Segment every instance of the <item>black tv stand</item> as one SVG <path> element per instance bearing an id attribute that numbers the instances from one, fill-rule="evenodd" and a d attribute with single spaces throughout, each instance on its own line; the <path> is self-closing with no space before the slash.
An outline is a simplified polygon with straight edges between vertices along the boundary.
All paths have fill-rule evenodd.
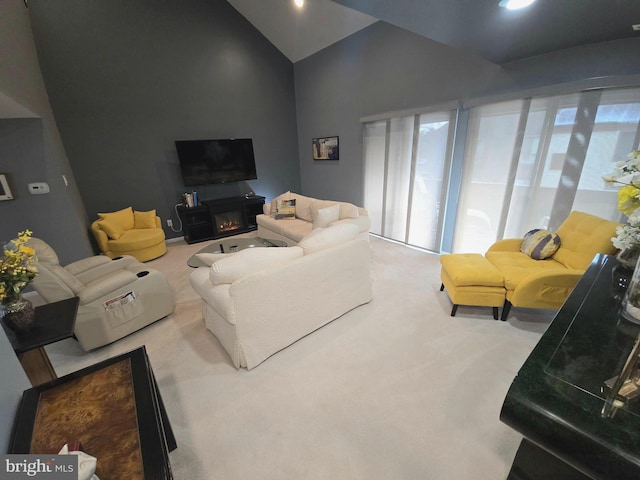
<path id="1" fill-rule="evenodd" d="M 181 221 L 184 238 L 188 244 L 216 239 L 247 232 L 257 229 L 256 216 L 262 213 L 265 197 L 256 195 L 251 197 L 242 196 L 217 199 L 203 200 L 200 205 L 194 207 L 178 206 L 177 211 Z"/>

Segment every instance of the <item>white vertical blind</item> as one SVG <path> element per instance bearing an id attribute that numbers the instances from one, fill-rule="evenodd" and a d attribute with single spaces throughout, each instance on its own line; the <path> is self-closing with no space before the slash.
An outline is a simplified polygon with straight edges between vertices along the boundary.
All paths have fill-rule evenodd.
<path id="1" fill-rule="evenodd" d="M 398 241 L 434 251 L 439 251 L 444 211 L 443 201 L 449 164 L 450 148 L 453 138 L 452 111 L 423 114 L 366 123 L 364 127 L 364 153 L 365 157 L 364 204 L 372 219 L 371 232 Z"/>
<path id="2" fill-rule="evenodd" d="M 382 220 L 384 204 L 384 195 L 385 173 L 386 169 L 385 165 L 386 147 L 386 121 L 379 121 L 375 122 L 364 124 L 364 142 L 363 149 L 365 158 L 364 177 L 364 202 L 372 223 L 371 232 L 378 235 L 382 235 Z"/>
<path id="3" fill-rule="evenodd" d="M 467 143 L 465 150 L 462 183 L 455 224 L 453 251 L 463 252 L 484 252 L 496 240 L 514 148 L 522 105 L 522 101 L 513 101 L 473 108 L 470 115 Z"/>
<path id="4" fill-rule="evenodd" d="M 418 141 L 411 202 L 410 224 L 407 243 L 434 251 L 439 251 L 442 223 L 441 219 L 444 210 L 443 197 L 448 163 L 451 117 L 448 111 L 419 115 L 419 124 Z"/>
<path id="5" fill-rule="evenodd" d="M 625 159 L 630 152 L 638 147 L 638 132 L 640 128 L 640 89 L 625 89 L 603 92 L 595 119 L 595 123 L 585 159 L 585 164 L 573 205 L 574 209 L 590 212 L 603 217 L 622 220 L 616 208 L 617 202 L 617 190 L 605 188 L 601 177 L 613 170 L 615 163 Z"/>
<path id="6" fill-rule="evenodd" d="M 404 242 L 406 233 L 411 163 L 411 158 L 413 143 L 413 133 L 414 117 L 407 117 L 390 120 L 389 146 L 386 187 L 385 210 L 383 229 L 382 235 L 389 238 Z"/>
<path id="7" fill-rule="evenodd" d="M 452 155 L 453 133 L 456 129 L 451 111 L 434 112 L 365 123 L 365 206 L 372 215 L 374 233 L 433 251 L 441 251 L 442 224 L 446 221 L 455 223 L 451 252 L 484 252 L 493 242 L 504 237 L 520 237 L 531 228 L 549 228 L 570 210 L 580 210 L 614 220 L 623 220 L 616 208 L 616 190 L 606 189 L 601 177 L 613 169 L 615 162 L 625 159 L 630 150 L 640 148 L 640 88 L 619 88 L 486 104 L 471 108 L 463 155 Z M 448 177 L 451 156 L 463 158 L 458 198 L 455 205 L 445 205 L 444 200 L 453 180 Z M 452 218 L 443 220 L 445 210 Z"/>

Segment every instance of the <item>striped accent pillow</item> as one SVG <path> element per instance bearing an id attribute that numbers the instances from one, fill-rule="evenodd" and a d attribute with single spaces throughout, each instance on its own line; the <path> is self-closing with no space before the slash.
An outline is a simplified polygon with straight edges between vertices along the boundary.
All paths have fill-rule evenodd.
<path id="1" fill-rule="evenodd" d="M 282 219 L 295 219 L 296 207 L 296 199 L 280 200 L 280 199 L 276 201 L 276 210 L 275 217 L 277 220 Z"/>
<path id="2" fill-rule="evenodd" d="M 553 256 L 560 246 L 561 240 L 557 233 L 550 232 L 546 230 L 539 229 L 535 229 L 526 233 L 523 239 L 520 250 L 522 252 L 534 259 L 540 260 Z"/>

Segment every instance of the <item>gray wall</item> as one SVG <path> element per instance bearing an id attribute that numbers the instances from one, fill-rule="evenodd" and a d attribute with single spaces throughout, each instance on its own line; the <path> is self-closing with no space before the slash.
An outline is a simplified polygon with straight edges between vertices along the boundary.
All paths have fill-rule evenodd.
<path id="1" fill-rule="evenodd" d="M 499 66 L 382 22 L 379 22 L 294 65 L 302 190 L 309 195 L 362 203 L 362 179 L 363 175 L 361 117 L 382 113 L 422 107 L 450 101 L 495 95 L 531 88 L 601 76 L 640 74 L 640 64 L 637 60 L 637 53 L 640 49 L 640 38 L 577 48 Z M 338 135 L 340 139 L 340 160 L 336 162 L 313 161 L 311 155 L 311 138 L 330 135 Z"/>
<path id="2" fill-rule="evenodd" d="M 5 453 L 8 449 L 11 434 L 15 417 L 23 391 L 32 387 L 20 364 L 4 331 L 0 336 L 0 380 L 2 387 L 0 390 L 0 452 Z"/>
<path id="3" fill-rule="evenodd" d="M 382 22 L 377 23 L 324 50 L 295 64 L 295 74 L 302 189 L 306 194 L 362 204 L 362 143 L 360 117 L 368 115 L 429 105 L 464 96 L 484 93 L 488 85 L 498 84 L 505 88 L 510 84 L 499 66 Z M 338 162 L 312 161 L 310 144 L 312 137 L 338 135 L 340 139 L 340 158 Z"/>
<path id="4" fill-rule="evenodd" d="M 0 172 L 6 172 L 7 178 L 14 200 L 0 202 L 1 225 L 3 242 L 16 237 L 17 232 L 27 229 L 34 230 L 39 233 L 35 226 L 47 221 L 50 215 L 42 215 L 43 212 L 49 212 L 51 194 L 33 195 L 28 192 L 27 184 L 47 177 L 43 141 L 42 119 L 37 118 L 23 118 L 19 119 L 0 119 Z"/>
<path id="5" fill-rule="evenodd" d="M 573 48 L 509 63 L 503 65 L 504 72 L 511 77 L 519 88 L 533 88 L 548 85 L 558 84 L 602 77 L 619 77 L 629 75 L 636 75 L 640 73 L 640 62 L 638 58 L 640 51 L 640 36 L 632 39 L 619 40 Z"/>
<path id="6" fill-rule="evenodd" d="M 11 99 L 14 103 L 23 107 L 30 119 L 10 120 L 11 112 L 7 113 L 0 104 L 0 172 L 8 174 L 15 200 L 0 202 L 0 241 L 5 241 L 15 237 L 18 230 L 28 228 L 53 246 L 64 263 L 92 254 L 88 233 L 86 215 L 57 129 L 39 68 L 27 10 L 22 0 L 3 0 L 0 19 L 0 97 Z M 48 182 L 50 194 L 35 196 L 28 193 L 26 185 L 31 182 Z M 64 184 L 62 175 L 66 175 L 68 186 Z"/>
<path id="7" fill-rule="evenodd" d="M 64 262 L 90 255 L 91 249 L 85 228 L 86 216 L 55 124 L 38 65 L 35 48 L 31 34 L 28 13 L 22 0 L 2 0 L 0 20 L 0 98 L 22 108 L 7 108 L 4 103 L 0 105 L 0 171 L 8 174 L 15 200 L 0 202 L 0 242 L 14 238 L 18 230 L 28 227 L 55 247 Z M 0 336 L 0 451 L 6 452 L 17 407 L 23 392 L 30 384 L 4 332 Z M 51 193 L 38 199 L 26 193 L 26 182 L 44 181 L 50 184 Z M 17 112 L 29 118 L 18 120 L 8 119 Z M 21 146 L 16 146 L 15 134 L 24 140 Z M 62 174 L 68 177 L 69 186 L 64 186 Z"/>
<path id="8" fill-rule="evenodd" d="M 132 205 L 135 210 L 155 209 L 162 218 L 168 238 L 182 235 L 166 228 L 166 218 L 175 217 L 174 206 L 186 188 L 182 182 L 174 142 L 180 139 L 235 138 L 252 137 L 254 142 L 258 180 L 196 189 L 201 198 L 218 198 L 243 194 L 250 190 L 270 198 L 286 190 L 299 188 L 293 64 L 224 0 L 125 1 L 97 0 L 30 0 L 29 9 L 40 62 L 52 106 L 89 218 L 95 219 L 98 212 L 111 211 Z"/>
<path id="9" fill-rule="evenodd" d="M 72 194 L 73 187 L 65 185 L 62 174 L 65 170 L 60 168 L 60 158 L 52 153 L 45 130 L 47 122 L 40 118 L 20 118 L 18 119 L 0 119 L 0 172 L 5 173 L 14 199 L 0 202 L 0 238 L 3 242 L 16 237 L 17 232 L 27 229 L 32 230 L 35 236 L 43 239 L 55 249 L 64 264 L 92 254 L 85 222 L 84 210 L 77 194 Z M 28 183 L 43 182 L 48 184 L 50 193 L 35 195 L 29 192 Z M 65 174 L 68 182 L 73 182 L 73 175 Z"/>

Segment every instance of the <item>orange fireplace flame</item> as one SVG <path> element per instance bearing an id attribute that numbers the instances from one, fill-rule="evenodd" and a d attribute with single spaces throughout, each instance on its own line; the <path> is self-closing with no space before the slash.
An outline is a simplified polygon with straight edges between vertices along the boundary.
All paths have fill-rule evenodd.
<path id="1" fill-rule="evenodd" d="M 218 225 L 218 230 L 224 232 L 235 230 L 239 229 L 240 227 L 239 223 L 235 221 L 229 220 L 223 222 Z"/>

